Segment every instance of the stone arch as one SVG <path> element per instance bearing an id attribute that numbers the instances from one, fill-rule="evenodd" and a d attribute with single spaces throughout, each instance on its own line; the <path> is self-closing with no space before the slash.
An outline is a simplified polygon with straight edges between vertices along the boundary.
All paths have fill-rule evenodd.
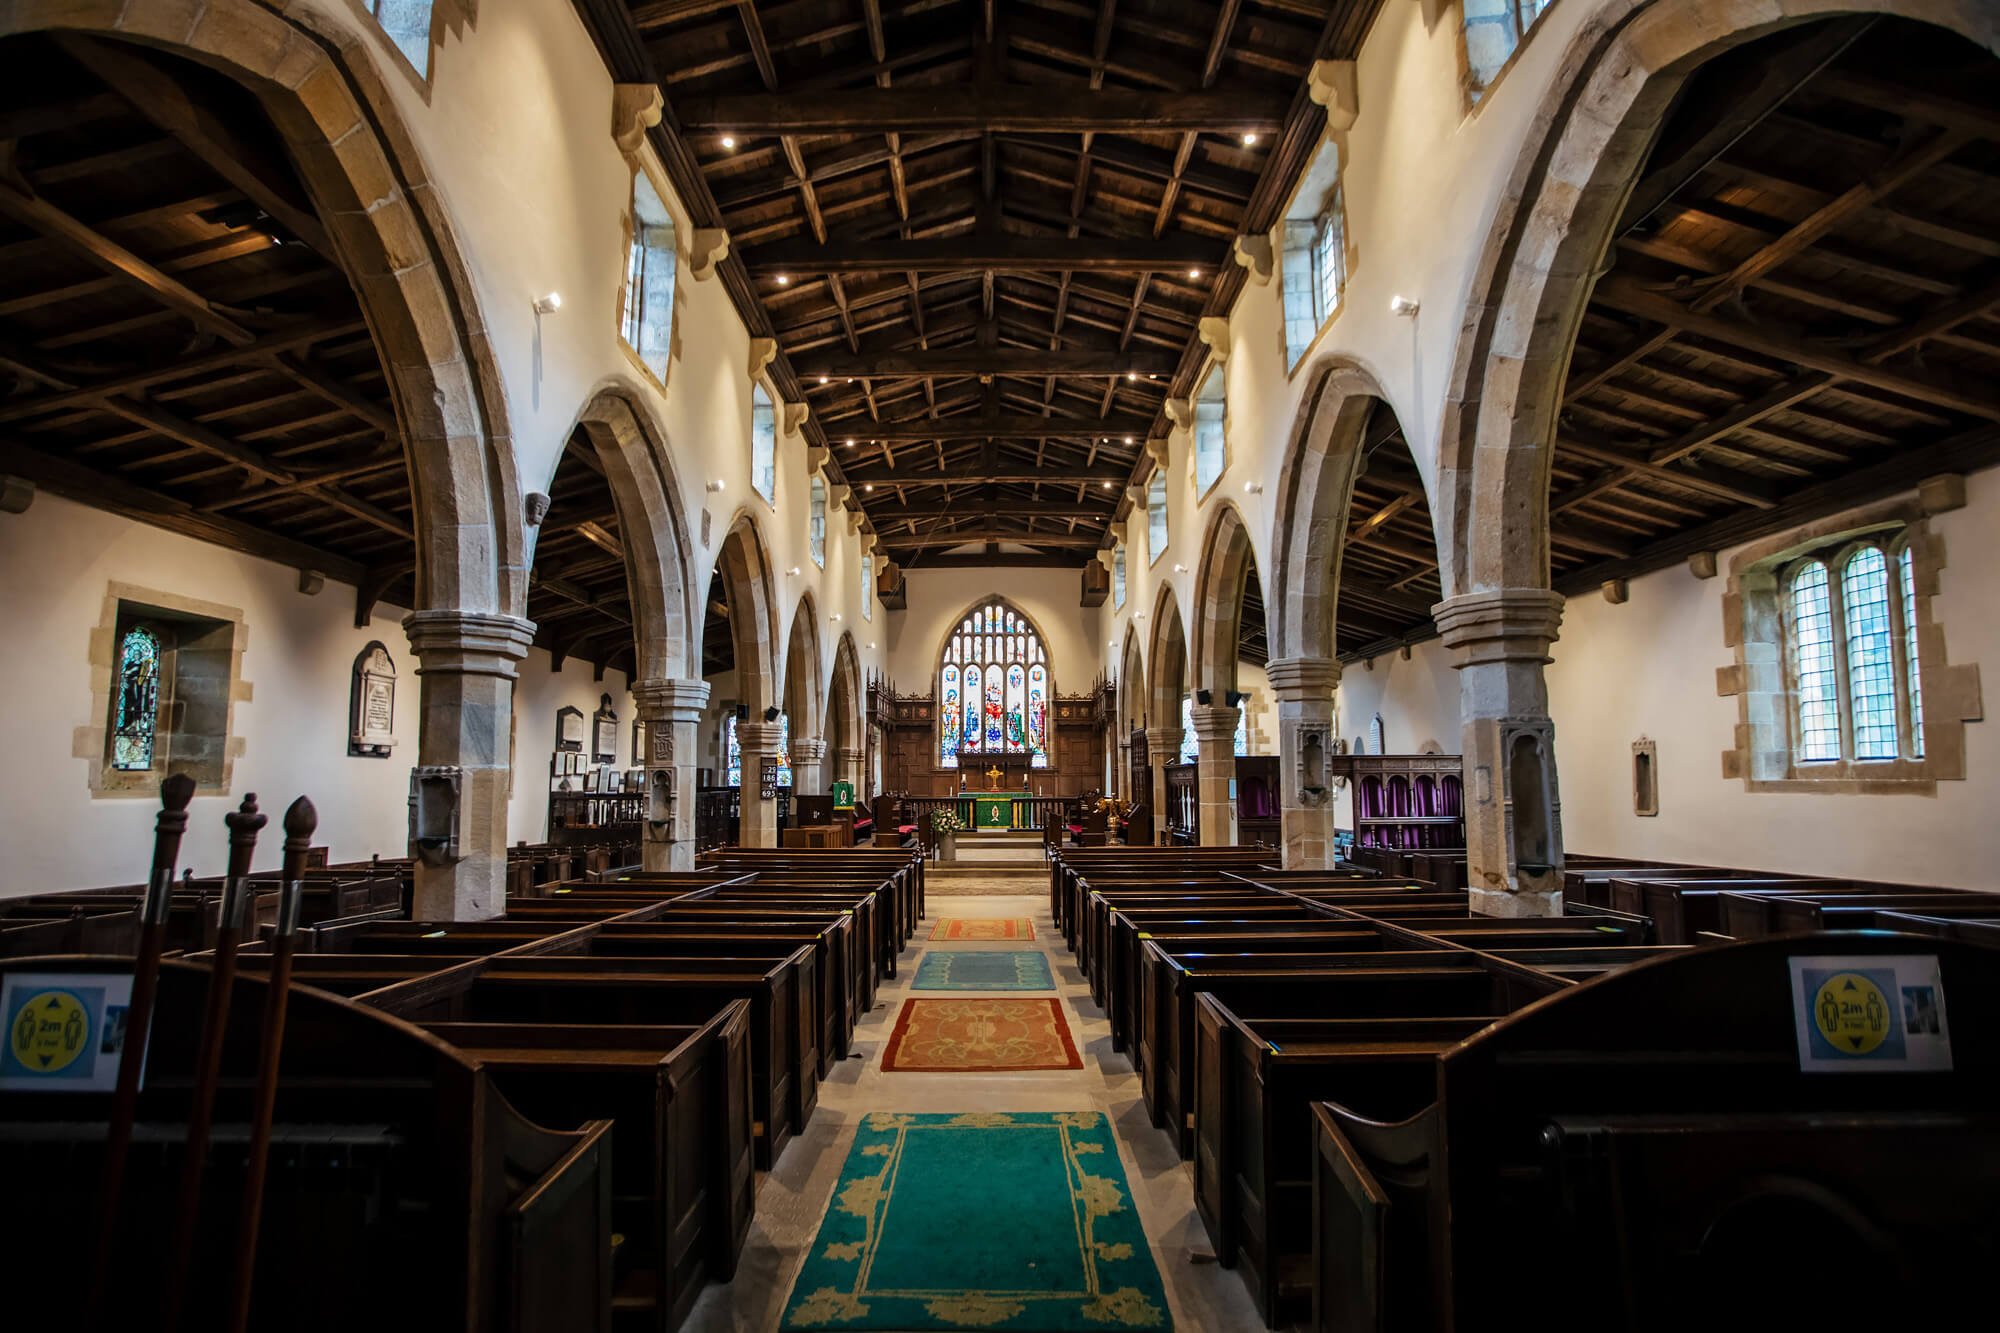
<path id="1" fill-rule="evenodd" d="M 794 738 L 821 739 L 825 692 L 821 682 L 822 656 L 819 635 L 819 618 L 814 594 L 808 589 L 801 595 L 792 617 L 783 669 L 782 706 L 788 715 Z"/>
<path id="2" fill-rule="evenodd" d="M 774 573 L 767 548 L 752 514 L 745 508 L 736 514 L 719 548 L 716 565 L 727 594 L 739 702 L 749 709 L 753 720 L 761 720 L 763 710 L 779 703 L 779 678 L 776 654 L 779 635 Z"/>
<path id="3" fill-rule="evenodd" d="M 1133 729 L 1145 727 L 1147 720 L 1147 676 L 1143 642 L 1137 625 L 1128 621 L 1122 653 L 1119 678 L 1120 710 L 1123 721 L 1122 735 L 1128 736 Z"/>
<path id="4" fill-rule="evenodd" d="M 859 774 L 845 772 L 849 758 L 842 751 L 860 751 L 864 746 L 862 678 L 857 653 L 851 631 L 843 631 L 836 645 L 825 706 L 826 739 L 836 766 L 835 773 L 859 785 Z M 858 770 L 860 762 L 856 756 L 852 766 Z"/>
<path id="5" fill-rule="evenodd" d="M 630 389 L 610 384 L 593 393 L 575 423 L 594 447 L 617 513 L 633 617 L 636 680 L 699 679 L 697 589 L 689 574 L 694 566 L 693 551 L 677 482 L 663 437 Z"/>
<path id="6" fill-rule="evenodd" d="M 1313 368 L 1309 390 L 1300 404 L 1280 479 L 1272 553 L 1271 640 L 1273 659 L 1310 659 L 1332 661 L 1337 655 L 1338 600 L 1347 525 L 1366 432 L 1374 412 L 1390 406 L 1376 376 L 1351 362 L 1329 358 Z"/>
<path id="7" fill-rule="evenodd" d="M 1148 697 L 1147 719 L 1151 730 L 1172 729 L 1178 738 L 1180 730 L 1180 700 L 1189 689 L 1187 637 L 1171 584 L 1163 584 L 1154 606 L 1147 663 Z"/>
<path id="8" fill-rule="evenodd" d="M 527 602 L 524 519 L 505 400 L 470 276 L 442 200 L 373 60 L 352 34 L 296 5 L 280 12 L 251 0 L 213 0 L 196 8 L 169 0 L 21 0 L 0 12 L 0 36 L 59 29 L 141 44 L 204 64 L 257 95 L 283 137 L 365 315 L 385 370 L 404 444 L 413 503 L 417 584 L 415 634 L 441 612 L 520 617 Z"/>
<path id="9" fill-rule="evenodd" d="M 1216 506 L 1205 536 L 1196 575 L 1191 688 L 1210 690 L 1215 704 L 1222 707 L 1227 693 L 1236 690 L 1242 604 L 1247 579 L 1257 568 L 1248 525 L 1234 504 L 1225 499 Z"/>
<path id="10" fill-rule="evenodd" d="M 1547 507 L 1557 411 L 1579 325 L 1615 223 L 1675 96 L 1697 68 L 1726 49 L 1794 24 L 1855 13 L 1884 13 L 1936 24 L 2000 54 L 2000 10 L 1962 0 L 1784 0 L 1608 0 L 1583 23 L 1559 66 L 1566 74 L 1531 123 L 1476 268 L 1450 377 L 1441 428 L 1436 511 L 1446 598 L 1547 587 L 1549 578 Z"/>

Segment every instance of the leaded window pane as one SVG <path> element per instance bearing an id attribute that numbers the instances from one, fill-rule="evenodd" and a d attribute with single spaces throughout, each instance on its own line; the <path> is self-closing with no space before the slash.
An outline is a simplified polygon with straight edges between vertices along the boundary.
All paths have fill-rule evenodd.
<path id="1" fill-rule="evenodd" d="M 1803 566 L 1793 577 L 1789 597 L 1792 661 L 1797 707 L 1797 758 L 1804 762 L 1837 760 L 1840 756 L 1840 729 L 1828 574 L 1825 565 L 1815 562 Z"/>
<path id="2" fill-rule="evenodd" d="M 1863 760 L 1894 759 L 1898 753 L 1895 676 L 1886 561 L 1880 549 L 1866 546 L 1849 557 L 1842 570 L 1842 599 L 1845 616 L 1850 704 L 1852 712 L 1855 758 Z"/>
<path id="3" fill-rule="evenodd" d="M 1913 561 L 1913 551 L 1906 545 L 1898 556 L 1911 728 L 1911 754 L 1920 760 L 1924 755 L 1922 688 L 1916 625 Z"/>

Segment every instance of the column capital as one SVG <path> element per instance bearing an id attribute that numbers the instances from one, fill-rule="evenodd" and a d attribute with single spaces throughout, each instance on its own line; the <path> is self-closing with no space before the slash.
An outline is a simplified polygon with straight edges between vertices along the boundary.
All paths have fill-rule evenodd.
<path id="1" fill-rule="evenodd" d="M 630 688 L 639 713 L 650 720 L 698 722 L 709 699 L 711 688 L 706 681 L 670 678 L 649 678 L 633 682 Z"/>
<path id="2" fill-rule="evenodd" d="M 825 757 L 827 745 L 823 738 L 794 736 L 790 740 L 790 758 L 796 764 L 807 764 L 816 763 Z"/>
<path id="3" fill-rule="evenodd" d="M 1292 701 L 1330 696 L 1340 683 L 1342 664 L 1336 659 L 1313 657 L 1271 659 L 1267 664 L 1267 676 L 1279 700 Z"/>
<path id="4" fill-rule="evenodd" d="M 431 670 L 516 677 L 514 663 L 524 659 L 533 641 L 535 623 L 523 618 L 497 614 L 451 610 L 426 610 L 409 613 L 402 622 L 412 651 L 420 658 L 419 674 Z"/>
<path id="5" fill-rule="evenodd" d="M 1147 727 L 1145 733 L 1149 749 L 1149 763 L 1167 763 L 1170 756 L 1177 756 L 1183 736 L 1181 729 L 1177 727 Z"/>
<path id="6" fill-rule="evenodd" d="M 1197 705 L 1191 707 L 1191 721 L 1198 742 L 1205 744 L 1219 742 L 1233 742 L 1240 715 L 1239 707 L 1224 705 Z"/>
<path id="7" fill-rule="evenodd" d="M 1542 588 L 1505 588 L 1459 595 L 1434 604 L 1433 613 L 1443 644 L 1457 655 L 1456 667 L 1496 662 L 1547 662 L 1549 645 L 1557 638 L 1565 602 L 1561 595 Z"/>
<path id="8" fill-rule="evenodd" d="M 775 753 L 782 738 L 781 724 L 777 722 L 747 721 L 737 723 L 737 737 L 740 748 L 746 753 L 754 752 L 762 754 Z"/>

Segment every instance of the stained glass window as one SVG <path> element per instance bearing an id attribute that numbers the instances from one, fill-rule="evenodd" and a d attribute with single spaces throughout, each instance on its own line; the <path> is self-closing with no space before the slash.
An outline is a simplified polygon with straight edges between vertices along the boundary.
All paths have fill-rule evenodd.
<path id="1" fill-rule="evenodd" d="M 1126 583 L 1127 575 L 1124 543 L 1120 542 L 1114 549 L 1112 568 L 1112 581 L 1114 608 L 1122 609 L 1126 596 Z"/>
<path id="2" fill-rule="evenodd" d="M 726 781 L 727 786 L 741 787 L 743 778 L 742 753 L 737 731 L 738 720 L 733 712 L 725 717 L 723 725 L 723 739 Z M 779 717 L 780 732 L 778 754 L 777 786 L 786 787 L 792 786 L 792 771 L 789 759 L 789 716 L 781 713 Z"/>
<path id="3" fill-rule="evenodd" d="M 162 648 L 156 634 L 141 625 L 127 630 L 119 647 L 119 690 L 114 721 L 112 767 L 121 770 L 148 770 L 154 763 Z"/>
<path id="4" fill-rule="evenodd" d="M 1192 724 L 1192 696 L 1182 696 L 1182 738 L 1179 762 L 1186 764 L 1197 763 L 1199 758 L 1198 740 Z M 1249 756 L 1248 708 L 1239 705 L 1237 721 L 1232 740 L 1232 752 L 1236 757 Z"/>
<path id="5" fill-rule="evenodd" d="M 1301 187 L 1295 213 L 1283 221 L 1282 312 L 1288 369 L 1295 367 L 1340 304 L 1345 278 L 1344 203 L 1340 181 L 1340 165 L 1337 147 L 1327 143 L 1313 163 Z"/>
<path id="6" fill-rule="evenodd" d="M 1051 686 L 1047 657 L 1038 636 L 1026 619 L 997 601 L 979 607 L 966 616 L 945 644 L 938 680 L 940 767 L 958 767 L 962 754 L 1029 754 L 1031 767 L 1048 767 L 1048 710 Z"/>
<path id="7" fill-rule="evenodd" d="M 1816 561 L 1802 566 L 1792 578 L 1789 597 L 1792 669 L 1796 691 L 1798 759 L 1809 763 L 1840 758 L 1840 737 L 1829 586 L 1826 566 Z"/>
<path id="8" fill-rule="evenodd" d="M 1921 676 L 1916 624 L 1913 560 L 1913 551 L 1905 545 L 1898 557 L 1904 640 L 1904 658 L 1908 675 L 1911 728 L 1911 752 L 1914 758 L 1922 758 L 1924 754 Z"/>

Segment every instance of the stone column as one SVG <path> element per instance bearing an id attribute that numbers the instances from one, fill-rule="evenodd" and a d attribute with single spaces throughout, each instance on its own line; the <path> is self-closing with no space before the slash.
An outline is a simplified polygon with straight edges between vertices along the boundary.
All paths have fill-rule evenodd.
<path id="1" fill-rule="evenodd" d="M 777 845 L 777 813 L 775 800 L 761 797 L 762 760 L 778 755 L 781 738 L 780 722 L 746 721 L 738 722 L 737 731 L 742 768 L 742 781 L 739 804 L 739 845 L 747 847 L 771 847 Z"/>
<path id="2" fill-rule="evenodd" d="M 828 747 L 824 739 L 816 737 L 800 737 L 795 735 L 790 742 L 790 760 L 793 773 L 793 796 L 825 794 L 829 787 L 824 776 L 824 761 Z"/>
<path id="3" fill-rule="evenodd" d="M 510 616 L 458 611 L 417 611 L 403 621 L 412 651 L 419 659 L 418 785 L 422 795 L 412 794 L 411 855 L 416 858 L 413 916 L 421 921 L 474 920 L 500 915 L 505 909 L 509 759 L 516 664 L 525 656 L 533 639 L 534 623 Z M 443 841 L 418 841 L 417 806 L 425 810 L 423 833 L 456 838 L 456 853 Z M 450 793 L 456 787 L 455 811 Z"/>
<path id="4" fill-rule="evenodd" d="M 1166 821 L 1168 794 L 1165 770 L 1169 763 L 1177 760 L 1182 738 L 1181 730 L 1177 727 L 1152 727 L 1146 729 L 1152 790 L 1149 799 L 1151 804 L 1155 843 L 1166 842 Z"/>
<path id="5" fill-rule="evenodd" d="M 1287 658 L 1267 662 L 1267 673 L 1277 698 L 1280 764 L 1281 826 L 1284 868 L 1330 869 L 1336 859 L 1335 820 L 1330 762 L 1333 757 L 1335 696 L 1341 672 L 1339 661 L 1320 658 Z"/>
<path id="6" fill-rule="evenodd" d="M 866 752 L 865 747 L 850 746 L 838 748 L 835 753 L 835 780 L 844 780 L 852 784 L 857 802 L 861 799 Z"/>
<path id="7" fill-rule="evenodd" d="M 1512 588 L 1461 595 L 1436 604 L 1433 615 L 1459 675 L 1469 886 L 1473 911 L 1493 916 L 1540 916 L 1561 914 L 1562 854 L 1554 744 L 1543 669 L 1559 628 L 1564 599 L 1547 589 Z"/>
<path id="8" fill-rule="evenodd" d="M 1112 793 L 1128 804 L 1138 798 L 1138 794 L 1128 790 L 1130 783 L 1130 752 L 1131 748 L 1129 739 L 1121 739 L 1117 742 L 1115 767 L 1112 775 L 1113 785 Z"/>
<path id="9" fill-rule="evenodd" d="M 654 678 L 634 682 L 632 690 L 638 715 L 646 724 L 648 753 L 634 758 L 647 769 L 648 805 L 642 845 L 643 868 L 649 871 L 693 869 L 695 858 L 698 731 L 711 687 L 701 680 Z"/>
<path id="10" fill-rule="evenodd" d="M 1234 739 L 1240 711 L 1236 706 L 1195 704 L 1191 710 L 1191 720 L 1197 739 L 1199 756 L 1197 782 L 1201 844 L 1205 846 L 1234 846 L 1237 842 L 1237 810 L 1233 790 L 1236 774 Z"/>

